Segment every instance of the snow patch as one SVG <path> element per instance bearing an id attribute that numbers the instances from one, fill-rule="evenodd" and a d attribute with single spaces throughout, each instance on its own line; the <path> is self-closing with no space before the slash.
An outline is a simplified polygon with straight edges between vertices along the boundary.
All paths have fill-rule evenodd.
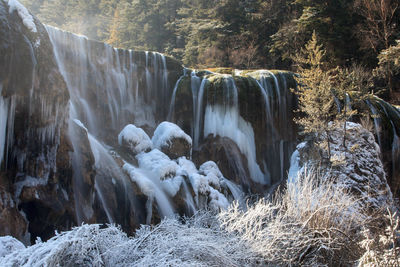
<path id="1" fill-rule="evenodd" d="M 139 167 L 148 171 L 150 171 L 157 175 L 161 180 L 166 178 L 175 176 L 179 166 L 166 155 L 157 149 L 153 149 L 153 150 L 147 153 L 141 153 L 136 156 L 137 160 L 138 158 Z"/>
<path id="2" fill-rule="evenodd" d="M 168 122 L 162 122 L 157 128 L 154 133 L 152 140 L 153 143 L 156 148 L 160 149 L 165 146 L 170 146 L 172 140 L 175 139 L 182 138 L 186 140 L 190 145 L 192 145 L 192 141 L 191 137 L 184 132 L 180 127 L 175 124 Z"/>
<path id="3" fill-rule="evenodd" d="M 119 145 L 123 146 L 123 142 L 127 143 L 129 147 L 135 154 L 149 150 L 152 148 L 152 143 L 149 137 L 145 132 L 144 130 L 135 126 L 136 125 L 129 124 L 121 131 L 118 137 L 118 141 Z"/>
<path id="4" fill-rule="evenodd" d="M 37 29 L 32 16 L 29 12 L 19 1 L 15 0 L 8 0 L 9 10 L 10 15 L 12 12 L 16 11 L 23 22 L 24 25 L 31 31 L 35 33 L 37 33 Z"/>
<path id="5" fill-rule="evenodd" d="M 189 176 L 190 175 L 193 173 L 197 173 L 198 171 L 194 163 L 186 158 L 187 157 L 182 157 L 178 159 L 177 162 L 180 168 L 179 169 L 177 175 Z"/>
<path id="6" fill-rule="evenodd" d="M 0 258 L 1 258 L 13 253 L 14 252 L 19 251 L 25 249 L 25 246 L 21 242 L 14 238 L 10 236 L 2 236 L 4 237 L 0 237 Z"/>
<path id="7" fill-rule="evenodd" d="M 142 193 L 144 194 L 151 199 L 153 199 L 155 194 L 154 191 L 154 184 L 147 176 L 147 175 L 131 165 L 126 163 L 127 164 L 124 164 L 123 168 L 128 174 L 132 181 L 136 183 L 139 187 Z"/>

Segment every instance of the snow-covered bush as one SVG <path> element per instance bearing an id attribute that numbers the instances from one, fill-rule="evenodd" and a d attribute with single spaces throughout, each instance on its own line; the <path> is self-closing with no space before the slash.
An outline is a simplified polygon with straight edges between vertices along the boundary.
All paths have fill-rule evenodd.
<path id="1" fill-rule="evenodd" d="M 272 201 L 262 200 L 255 204 L 248 207 L 248 211 L 243 211 L 235 204 L 229 209 L 222 212 L 219 216 L 222 226 L 229 232 L 235 233 L 243 240 L 247 240 L 254 251 L 263 256 L 266 262 L 273 265 L 333 265 L 348 264 L 358 258 L 359 254 L 358 244 L 352 239 L 358 240 L 355 236 L 356 230 L 366 222 L 357 202 L 344 188 L 338 188 L 329 181 L 319 181 L 317 171 L 304 172 L 294 183 L 288 183 L 286 191 L 274 197 Z"/>
<path id="2" fill-rule="evenodd" d="M 260 258 L 248 247 L 246 242 L 241 240 L 233 234 L 221 230 L 217 218 L 209 213 L 198 213 L 192 218 L 181 222 L 176 219 L 166 219 L 156 226 L 143 226 L 137 232 L 135 237 L 130 238 L 117 227 L 111 226 L 103 229 L 98 225 L 85 225 L 75 228 L 71 231 L 60 234 L 44 243 L 40 242 L 28 248 L 20 250 L 0 259 L 0 266 L 141 266 L 245 266 L 254 265 Z"/>
<path id="3" fill-rule="evenodd" d="M 364 266 L 372 267 L 387 266 L 400 266 L 400 221 L 399 217 L 396 212 L 391 212 L 389 208 L 386 215 L 385 213 L 386 228 L 378 228 L 377 226 L 378 233 L 374 233 L 371 229 L 366 228 L 363 232 L 364 238 L 360 243 L 361 247 L 366 251 L 359 260 L 358 265 L 359 267 Z"/>
<path id="4" fill-rule="evenodd" d="M 14 238 L 10 236 L 2 236 L 4 237 L 0 237 L 0 258 L 12 253 L 13 252 L 19 250 L 26 248 L 25 247 L 21 242 Z"/>
<path id="5" fill-rule="evenodd" d="M 199 212 L 189 219 L 165 218 L 160 224 L 153 226 L 142 226 L 133 237 L 129 237 L 117 227 L 113 226 L 102 228 L 98 225 L 84 225 L 67 232 L 60 234 L 44 243 L 40 242 L 28 248 L 21 248 L 10 253 L 4 257 L 0 257 L 0 266 L 120 266 L 300 266 L 350 266 L 357 263 L 361 266 L 398 266 L 398 240 L 399 234 L 398 219 L 394 213 L 387 218 L 388 226 L 385 232 L 369 237 L 370 232 L 361 231 L 370 227 L 371 218 L 360 208 L 359 201 L 344 188 L 339 187 L 328 180 L 321 180 L 317 171 L 309 171 L 305 168 L 298 178 L 288 182 L 286 187 L 269 200 L 263 199 L 254 204 L 249 204 L 246 210 L 241 209 L 237 203 L 218 214 L 206 212 Z M 188 170 L 196 168 L 188 165 Z"/>

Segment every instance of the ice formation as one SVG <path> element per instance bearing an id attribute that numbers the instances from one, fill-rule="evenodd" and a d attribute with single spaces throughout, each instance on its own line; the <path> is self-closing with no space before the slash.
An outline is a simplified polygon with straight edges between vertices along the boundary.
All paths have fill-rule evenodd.
<path id="1" fill-rule="evenodd" d="M 247 158 L 251 178 L 256 182 L 263 184 L 269 184 L 270 182 L 267 176 L 263 174 L 257 162 L 256 155 L 256 148 L 253 128 L 250 123 L 246 122 L 239 114 L 238 109 L 233 107 L 225 109 L 223 106 L 207 106 L 205 111 L 204 128 L 204 136 L 211 134 L 215 136 L 227 137 L 233 140 L 238 146 L 240 150 Z"/>
<path id="2" fill-rule="evenodd" d="M 31 31 L 35 33 L 37 32 L 37 29 L 32 16 L 29 12 L 19 1 L 15 0 L 8 0 L 9 10 L 10 13 L 17 11 L 19 16 L 23 22 L 24 25 Z"/>
<path id="3" fill-rule="evenodd" d="M 143 129 L 139 128 L 138 129 L 135 125 L 129 124 L 122 130 L 118 137 L 118 141 L 119 145 L 123 145 L 123 143 L 126 143 L 132 151 L 133 153 L 137 154 L 144 151 L 151 150 L 152 146 L 152 143 L 149 137 L 144 131 Z"/>
<path id="4" fill-rule="evenodd" d="M 162 122 L 157 128 L 154 133 L 152 140 L 154 147 L 158 148 L 159 149 L 165 146 L 169 146 L 171 144 L 171 140 L 176 138 L 180 138 L 185 139 L 191 146 L 192 142 L 192 141 L 191 137 L 184 132 L 175 124 L 168 122 Z"/>

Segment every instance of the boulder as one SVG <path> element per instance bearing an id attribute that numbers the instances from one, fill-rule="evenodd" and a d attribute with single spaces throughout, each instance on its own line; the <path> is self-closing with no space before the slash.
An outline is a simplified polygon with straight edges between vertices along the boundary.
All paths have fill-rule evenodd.
<path id="1" fill-rule="evenodd" d="M 168 122 L 162 122 L 157 128 L 154 133 L 152 140 L 154 147 L 158 149 L 167 155 L 172 159 L 176 159 L 180 157 L 184 156 L 189 159 L 191 155 L 192 141 L 191 137 L 184 132 L 181 128 L 175 124 Z"/>
<path id="2" fill-rule="evenodd" d="M 343 187 L 353 194 L 363 207 L 371 210 L 385 208 L 393 199 L 392 194 L 388 185 L 386 176 L 381 159 L 381 154 L 379 146 L 375 141 L 374 135 L 359 124 L 347 122 L 345 146 L 343 146 L 343 140 L 344 132 L 343 125 L 338 125 L 331 133 L 331 142 L 330 146 L 331 152 L 331 157 L 329 161 L 327 143 L 321 139 L 319 143 L 324 145 L 315 146 L 308 142 L 298 145 L 297 150 L 293 153 L 291 161 L 291 167 L 289 171 L 289 181 L 295 181 L 299 172 L 305 171 L 305 168 L 319 170 L 321 179 L 331 179 L 335 182 L 336 186 Z"/>
<path id="3" fill-rule="evenodd" d="M 13 236 L 21 240 L 29 242 L 29 240 L 26 240 L 27 235 L 28 223 L 25 217 L 18 211 L 16 203 L 13 200 L 10 194 L 3 189 L 5 188 L 0 188 L 0 236 L 4 236 L 8 235 Z M 0 258 L 4 252 L 2 250 L 2 246 L 3 244 L 0 239 Z"/>
<path id="4" fill-rule="evenodd" d="M 128 150 L 135 155 L 140 153 L 143 152 L 149 152 L 152 148 L 152 143 L 149 137 L 144 130 L 135 126 L 136 125 L 129 124 L 121 131 L 118 137 L 118 141 L 119 145 Z"/>

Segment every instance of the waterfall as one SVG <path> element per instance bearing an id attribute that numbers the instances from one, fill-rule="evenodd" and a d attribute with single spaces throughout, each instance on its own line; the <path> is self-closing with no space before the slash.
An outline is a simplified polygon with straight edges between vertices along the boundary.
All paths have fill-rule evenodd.
<path id="1" fill-rule="evenodd" d="M 381 136 L 380 137 L 381 127 L 381 119 L 379 115 L 379 114 L 376 109 L 371 103 L 369 100 L 366 100 L 366 102 L 370 109 L 373 116 L 374 125 L 375 131 L 375 133 L 377 137 L 379 146 L 382 147 Z"/>
<path id="2" fill-rule="evenodd" d="M 167 118 L 168 121 L 172 121 L 174 115 L 175 107 L 176 95 L 179 85 L 182 80 L 187 74 L 187 70 L 188 69 L 184 68 L 183 75 L 179 78 L 174 87 L 173 92 L 171 99 L 171 101 Z"/>
<path id="3" fill-rule="evenodd" d="M 145 125 L 155 126 L 157 94 L 161 91 L 163 102 L 168 94 L 168 72 L 165 56 L 158 53 L 145 52 L 145 71 L 146 83 L 139 88 L 140 73 L 137 65 L 134 60 L 134 54 L 132 50 L 125 51 L 116 49 L 108 45 L 89 41 L 85 36 L 78 36 L 52 27 L 46 26 L 52 43 L 56 61 L 67 85 L 70 95 L 69 134 L 74 150 L 72 157 L 76 216 L 78 223 L 89 220 L 93 214 L 93 200 L 89 197 L 84 197 L 83 172 L 80 138 L 76 136 L 73 127 L 87 125 L 84 129 L 87 133 L 91 149 L 95 159 L 96 176 L 95 181 L 95 190 L 109 223 L 115 223 L 115 200 L 110 194 L 108 186 L 116 182 L 123 185 L 126 196 L 125 202 L 133 208 L 136 204 L 132 189 L 127 188 L 127 178 L 110 154 L 109 149 L 103 146 L 100 140 L 105 138 L 114 144 L 116 138 L 110 140 L 107 135 L 118 133 L 124 126 L 130 123 L 134 123 L 140 126 Z M 165 199 L 159 201 L 160 206 L 165 205 Z M 170 215 L 174 211 L 167 211 L 165 215 Z M 141 59 L 136 56 L 137 60 Z"/>
<path id="4" fill-rule="evenodd" d="M 169 88 L 167 63 L 164 55 L 154 52 L 145 52 L 145 83 L 139 84 L 141 74 L 134 57 L 139 60 L 139 53 L 134 54 L 133 50 L 120 50 L 107 45 L 88 40 L 85 36 L 78 36 L 46 25 L 53 46 L 55 57 L 60 70 L 67 84 L 72 103 L 76 111 L 76 118 L 82 121 L 88 128 L 89 132 L 98 138 L 104 131 L 104 127 L 117 132 L 130 122 L 140 126 L 145 125 L 156 127 L 156 106 L 163 106 L 156 102 L 169 103 Z M 104 120 L 109 120 L 110 124 L 104 125 Z"/>
<path id="5" fill-rule="evenodd" d="M 247 74 L 255 79 L 259 87 L 265 103 L 266 120 L 267 130 L 266 137 L 270 143 L 271 143 L 276 156 L 279 160 L 279 170 L 275 171 L 275 175 L 279 173 L 281 181 L 287 176 L 285 172 L 288 166 L 288 162 L 292 153 L 294 145 L 293 141 L 289 142 L 287 135 L 292 130 L 289 126 L 292 119 L 288 116 L 290 106 L 288 100 L 290 96 L 290 92 L 286 78 L 282 72 L 276 75 L 270 71 L 266 70 L 255 71 Z M 276 163 L 270 159 L 266 162 L 264 168 L 267 172 L 271 169 L 277 167 L 271 166 Z M 278 76 L 281 81 L 279 84 Z"/>
<path id="6" fill-rule="evenodd" d="M 239 114 L 238 96 L 238 90 L 232 76 L 223 75 L 224 85 L 224 96 L 225 100 L 223 105 L 220 104 L 212 105 L 207 104 L 205 111 L 204 122 L 204 136 L 211 134 L 215 136 L 227 137 L 234 141 L 238 146 L 241 152 L 246 156 L 251 178 L 254 181 L 261 184 L 270 184 L 270 178 L 265 175 L 261 170 L 257 162 L 255 139 L 254 131 L 250 123 L 246 122 Z"/>
<path id="7" fill-rule="evenodd" d="M 154 203 L 161 217 L 174 217 L 176 210 L 172 203 L 174 197 L 183 198 L 188 214 L 193 214 L 197 209 L 187 183 L 180 175 L 164 177 L 152 164 L 162 158 L 164 166 L 172 166 L 177 173 L 182 168 L 160 151 L 143 152 L 135 156 L 140 167 L 136 167 L 125 161 L 125 155 L 117 141 L 118 134 L 124 126 L 135 123 L 138 127 L 147 126 L 154 129 L 159 120 L 164 120 L 173 114 L 174 103 L 180 81 L 187 75 L 184 68 L 182 77 L 178 77 L 172 92 L 169 91 L 169 78 L 170 72 L 167 68 L 167 59 L 163 54 L 152 52 L 138 52 L 116 49 L 108 45 L 89 40 L 85 37 L 72 34 L 51 27 L 47 27 L 57 63 L 68 88 L 70 96 L 69 123 L 68 132 L 74 152 L 71 153 L 73 169 L 73 181 L 76 218 L 78 223 L 87 222 L 99 215 L 98 208 L 103 212 L 102 219 L 110 223 L 119 223 L 130 218 L 120 218 L 127 214 L 131 216 L 132 210 L 145 209 L 146 219 L 134 220 L 139 223 L 152 222 Z M 204 90 L 204 83 L 197 88 L 193 87 L 196 92 L 194 113 L 197 137 L 200 133 L 201 109 Z M 225 197 L 216 192 L 208 183 L 205 187 L 210 193 L 210 202 L 215 204 L 218 197 L 225 206 Z M 88 173 L 87 151 L 87 142 L 94 159 L 92 172 Z M 237 195 L 240 189 L 230 184 L 232 192 Z M 200 175 L 205 182 L 212 178 Z M 134 189 L 132 183 L 139 187 L 140 192 Z M 142 194 L 147 195 L 145 206 Z M 126 156 L 131 160 L 134 155 Z M 94 188 L 89 186 L 94 182 Z M 193 172 L 198 173 L 195 167 Z M 120 208 L 126 209 L 123 213 Z"/>
<path id="8" fill-rule="evenodd" d="M 2 89 L 2 85 L 0 82 L 0 167 L 3 161 L 6 143 L 6 133 L 7 128 L 8 108 L 8 103 L 1 95 Z"/>
<path id="9" fill-rule="evenodd" d="M 196 77 L 192 75 L 192 80 L 191 84 L 193 99 L 194 120 L 193 125 L 194 125 L 193 129 L 194 141 L 194 149 L 198 149 L 200 137 L 202 113 L 203 98 L 205 85 L 206 87 L 207 79 L 205 78 L 201 79 L 200 87 L 199 85 L 198 87 L 198 82 L 199 80 L 197 76 Z"/>
<path id="10" fill-rule="evenodd" d="M 251 125 L 240 116 L 237 109 L 233 107 L 225 108 L 221 106 L 207 106 L 205 111 L 204 128 L 204 136 L 211 134 L 215 136 L 227 137 L 233 140 L 238 146 L 241 152 L 246 156 L 251 178 L 252 180 L 261 184 L 270 184 L 269 177 L 265 177 L 258 164 L 257 165 L 255 139 L 253 130 Z"/>

